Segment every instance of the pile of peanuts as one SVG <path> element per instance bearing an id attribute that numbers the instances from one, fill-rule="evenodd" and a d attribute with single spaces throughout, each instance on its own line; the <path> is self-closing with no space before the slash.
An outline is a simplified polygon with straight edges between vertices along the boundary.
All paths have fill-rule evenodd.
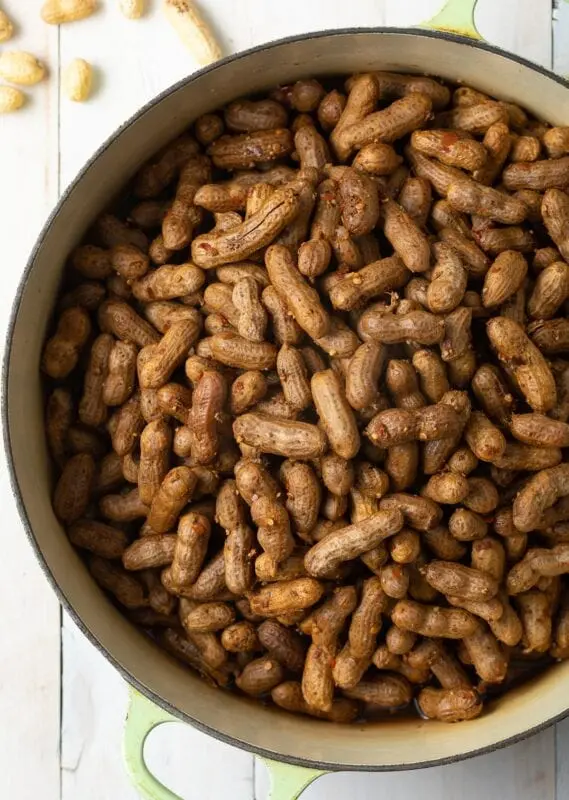
<path id="1" fill-rule="evenodd" d="M 204 116 L 145 165 L 70 257 L 42 362 L 48 393 L 45 430 L 58 474 L 52 505 L 71 542 L 84 553 L 91 574 L 133 621 L 161 646 L 212 682 L 298 713 L 342 723 L 401 710 L 413 702 L 422 717 L 452 722 L 479 716 L 485 699 L 569 654 L 569 505 L 569 463 L 563 463 L 563 448 L 569 447 L 569 194 L 569 130 L 532 119 L 519 106 L 427 77 L 377 72 L 327 81 L 303 80 Z"/>

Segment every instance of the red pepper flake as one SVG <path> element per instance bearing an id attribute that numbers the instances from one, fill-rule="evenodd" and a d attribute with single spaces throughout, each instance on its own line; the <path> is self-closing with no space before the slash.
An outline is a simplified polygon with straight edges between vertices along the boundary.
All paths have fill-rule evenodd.
<path id="1" fill-rule="evenodd" d="M 443 134 L 441 138 L 441 144 L 443 149 L 447 150 L 451 147 L 458 142 L 460 137 L 454 132 L 448 131 Z"/>

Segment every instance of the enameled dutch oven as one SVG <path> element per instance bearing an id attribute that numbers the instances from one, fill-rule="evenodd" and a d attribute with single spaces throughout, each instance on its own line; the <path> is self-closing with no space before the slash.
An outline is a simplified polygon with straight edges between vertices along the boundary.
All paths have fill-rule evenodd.
<path id="1" fill-rule="evenodd" d="M 270 759 L 306 767 L 277 786 L 278 797 L 290 797 L 324 770 L 399 770 L 447 763 L 507 745 L 558 721 L 569 712 L 569 662 L 562 663 L 489 705 L 480 718 L 454 726 L 407 717 L 373 724 L 341 726 L 285 713 L 209 686 L 169 657 L 127 621 L 96 586 L 56 520 L 51 505 L 52 481 L 43 428 L 43 404 L 39 367 L 41 350 L 66 257 L 104 207 L 147 158 L 190 125 L 195 118 L 242 95 L 308 76 L 361 72 L 376 69 L 430 74 L 465 83 L 491 95 L 520 104 L 538 117 L 555 124 L 569 124 L 569 84 L 546 70 L 468 37 L 426 30 L 390 29 L 359 29 L 316 33 L 267 44 L 216 63 L 170 88 L 141 110 L 102 146 L 62 197 L 41 234 L 29 260 L 15 300 L 8 337 L 3 379 L 3 422 L 14 493 L 28 537 L 47 576 L 65 607 L 84 633 L 138 692 L 127 729 L 127 760 L 141 792 L 149 798 L 176 797 L 159 786 L 144 769 L 140 747 L 150 727 L 169 718 L 168 712 L 217 738 Z M 452 15 L 437 19 L 437 25 L 475 37 L 475 29 L 464 30 L 464 22 Z"/>

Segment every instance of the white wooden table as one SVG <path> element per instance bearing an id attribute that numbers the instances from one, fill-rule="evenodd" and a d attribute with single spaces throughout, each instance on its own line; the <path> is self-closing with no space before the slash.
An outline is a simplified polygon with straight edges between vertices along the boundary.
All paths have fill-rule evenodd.
<path id="1" fill-rule="evenodd" d="M 2 464 L 0 502 L 2 525 L 2 576 L 0 592 L 0 797 L 16 800 L 136 800 L 137 794 L 128 783 L 121 758 L 121 738 L 127 698 L 126 684 L 61 611 L 26 542 Z M 33 51 L 49 65 L 50 79 L 30 92 L 31 102 L 23 111 L 0 119 L 0 227 L 2 231 L 0 311 L 4 325 L 28 252 L 50 208 L 93 150 L 144 102 L 197 67 L 159 14 L 159 0 L 147 0 L 152 7 L 145 19 L 135 22 L 121 18 L 114 0 L 101 0 L 102 11 L 93 18 L 58 29 L 40 22 L 40 0 L 3 0 L 2 5 L 19 25 L 17 38 L 9 44 Z M 569 721 L 514 747 L 458 765 L 404 774 L 379 775 L 341 774 L 321 778 L 304 793 L 305 800 L 388 797 L 392 800 L 455 798 L 466 800 L 566 800 L 569 796 Z M 277 37 L 323 28 L 381 25 L 413 25 L 435 14 L 443 0 L 204 0 L 204 6 L 228 53 Z M 183 798 L 249 800 L 266 798 L 268 789 L 264 767 L 246 753 L 223 745 L 182 724 L 159 727 L 147 743 L 147 761 L 158 777 Z M 487 40 L 564 73 L 569 73 L 569 4 L 547 0 L 479 0 L 476 15 L 478 29 Z M 89 104 L 75 105 L 59 94 L 59 69 L 77 55 L 97 66 L 97 91 Z"/>

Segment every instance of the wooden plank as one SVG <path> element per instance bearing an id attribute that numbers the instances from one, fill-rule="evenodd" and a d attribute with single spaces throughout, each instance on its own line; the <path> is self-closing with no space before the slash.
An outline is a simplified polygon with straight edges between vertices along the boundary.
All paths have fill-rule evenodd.
<path id="1" fill-rule="evenodd" d="M 391 800 L 407 800 L 414 797 L 420 797 L 424 800 L 439 800 L 444 797 L 453 799 L 471 800 L 555 800 L 554 731 L 550 730 L 507 749 L 452 765 L 401 773 L 374 774 L 356 773 L 341 773 L 324 776 L 311 785 L 302 795 L 302 800 L 344 800 L 347 796 L 354 800 L 374 800 L 380 797 L 387 797 Z M 258 762 L 256 774 L 256 800 L 267 800 L 269 789 L 268 775 L 262 762 Z M 568 794 L 558 794 L 558 800 L 565 798 Z"/>
<path id="2" fill-rule="evenodd" d="M 478 0 L 475 15 L 476 24 L 481 34 L 491 43 L 550 68 L 552 64 L 552 9 L 551 0 L 499 0 Z"/>
<path id="3" fill-rule="evenodd" d="M 555 72 L 566 77 L 569 76 L 569 4 L 564 0 L 555 0 L 554 5 L 553 42 L 553 68 Z"/>
<path id="4" fill-rule="evenodd" d="M 545 66 L 551 66 L 552 51 L 551 40 L 551 0 L 501 0 L 497 3 L 493 0 L 478 0 L 475 11 L 475 20 L 480 33 L 488 42 L 537 62 Z M 418 24 L 431 18 L 439 11 L 443 4 L 440 0 L 422 0 L 418 3 L 413 0 L 385 0 L 385 24 L 396 26 L 409 26 Z"/>
<path id="5" fill-rule="evenodd" d="M 231 25 L 230 42 L 238 49 L 281 37 L 326 29 L 381 26 L 386 24 L 386 13 L 387 3 L 383 0 L 359 0 L 355 3 L 343 2 L 339 0 L 312 0 L 308 2 L 301 0 L 293 0 L 287 3 L 249 1 L 240 4 L 238 18 Z M 207 6 L 220 10 L 228 7 L 227 0 L 212 0 Z M 417 5 L 423 4 L 424 0 L 417 0 Z M 245 43 L 248 36 L 249 42 Z"/>
<path id="6" fill-rule="evenodd" d="M 556 726 L 556 771 L 557 769 L 556 780 L 557 800 L 563 800 L 569 796 L 569 719 L 567 719 Z"/>
<path id="7" fill-rule="evenodd" d="M 61 60 L 63 69 L 75 57 L 84 58 L 93 65 L 95 73 L 94 91 L 90 101 L 82 104 L 72 102 L 65 95 L 61 95 L 60 134 L 61 140 L 61 185 L 66 186 L 89 157 L 123 122 L 153 97 L 168 86 L 196 68 L 196 63 L 178 43 L 155 3 L 151 14 L 138 21 L 127 20 L 118 10 L 118 3 L 107 3 L 92 17 L 61 29 Z"/>
<path id="8" fill-rule="evenodd" d="M 415 26 L 432 18 L 442 7 L 444 3 L 439 0 L 419 0 L 419 3 L 412 0 L 385 0 L 384 4 L 385 10 L 385 23 L 387 26 L 400 27 L 406 27 Z"/>
<path id="9" fill-rule="evenodd" d="M 31 797 L 59 798 L 60 636 L 60 612 L 57 600 L 41 571 L 29 545 L 10 493 L 6 468 L 3 462 L 0 468 L 0 484 L 5 488 L 0 498 L 0 510 L 5 532 L 3 539 L 3 560 L 7 567 L 5 577 L 0 586 L 0 639 L 3 643 L 0 679 L 0 748 L 2 772 L 2 794 L 15 800 L 27 800 Z M 42 224 L 57 195 L 58 175 L 57 142 L 57 94 L 55 81 L 46 81 L 30 90 L 27 106 L 16 113 L 0 117 L 3 234 L 0 312 L 3 328 L 7 322 L 13 297 L 27 258 Z M 54 74 L 58 71 L 58 30 L 46 26 L 35 13 L 23 15 L 19 0 L 3 1 L 3 8 L 19 26 L 12 46 L 30 50 L 47 63 Z"/>
<path id="10" fill-rule="evenodd" d="M 61 746 L 61 763 L 62 799 L 101 800 L 137 800 L 138 794 L 130 783 L 122 762 L 121 747 L 127 697 L 127 688 L 121 677 L 96 649 L 84 637 L 68 616 L 64 615 L 62 635 L 63 655 L 62 665 L 63 675 L 63 692 Z"/>

